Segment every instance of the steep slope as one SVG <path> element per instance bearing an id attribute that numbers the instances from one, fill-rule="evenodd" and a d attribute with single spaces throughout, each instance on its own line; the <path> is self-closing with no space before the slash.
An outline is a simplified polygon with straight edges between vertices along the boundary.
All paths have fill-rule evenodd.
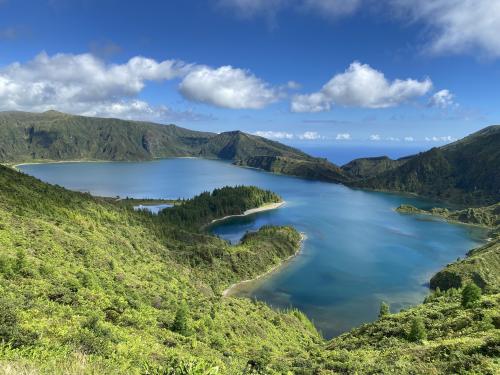
<path id="1" fill-rule="evenodd" d="M 459 288 L 472 281 L 483 289 L 493 292 L 500 293 L 500 239 L 497 237 L 487 244 L 479 248 L 471 250 L 464 259 L 449 265 L 432 277 L 430 284 L 432 289 L 440 288 L 442 290 L 446 290 L 450 288 Z"/>
<path id="2" fill-rule="evenodd" d="M 244 160 L 250 157 L 257 156 L 285 156 L 303 159 L 311 159 L 311 157 L 299 150 L 265 138 L 249 134 L 239 131 L 232 131 L 219 134 L 211 138 L 201 147 L 200 156 L 205 157 L 211 157 L 229 160 Z"/>
<path id="3" fill-rule="evenodd" d="M 461 291 L 456 289 L 450 289 L 446 293 L 436 292 L 427 298 L 423 304 L 398 313 L 383 316 L 373 323 L 366 324 L 334 339 L 328 344 L 327 349 L 318 360 L 318 368 L 329 374 L 387 374 L 410 375 L 447 374 L 498 374 L 500 370 L 499 355 L 500 338 L 499 334 L 500 322 L 500 294 L 485 294 L 470 307 L 463 307 L 461 303 Z"/>
<path id="4" fill-rule="evenodd" d="M 426 152 L 418 154 L 399 167 L 382 173 L 377 176 L 358 181 L 353 185 L 361 187 L 374 189 L 409 192 L 437 199 L 454 202 L 466 205 L 479 205 L 492 204 L 500 201 L 500 125 L 486 128 L 452 144 L 439 148 L 434 148 Z"/>
<path id="5" fill-rule="evenodd" d="M 342 166 L 341 169 L 347 174 L 355 178 L 366 178 L 375 176 L 385 172 L 396 168 L 402 165 L 408 161 L 413 156 L 410 156 L 394 160 L 386 156 L 380 156 L 382 157 L 360 158 L 356 159 Z"/>
<path id="6" fill-rule="evenodd" d="M 141 160 L 177 156 L 194 156 L 232 160 L 239 160 L 257 155 L 276 156 L 289 156 L 306 159 L 311 157 L 301 151 L 267 139 L 237 131 L 218 134 L 213 133 L 193 131 L 172 125 L 161 125 L 152 123 L 70 115 L 54 111 L 49 111 L 44 113 L 6 112 L 0 113 L 0 161 L 7 162 L 38 160 Z"/>
<path id="7" fill-rule="evenodd" d="M 243 160 L 237 160 L 234 164 L 242 166 L 261 169 L 274 173 L 282 174 L 317 180 L 329 182 L 345 183 L 351 180 L 339 167 L 325 159 L 317 158 L 298 158 L 282 156 L 254 156 Z"/>
<path id="8" fill-rule="evenodd" d="M 241 373 L 245 370 L 267 367 L 270 373 L 285 373 L 296 368 L 298 360 L 308 363 L 310 357 L 308 350 L 322 342 L 311 323 L 299 311 L 275 312 L 265 305 L 246 300 L 220 298 L 221 291 L 231 284 L 264 272 L 295 252 L 300 244 L 300 235 L 290 227 L 266 227 L 247 237 L 236 247 L 213 236 L 172 224 L 161 217 L 141 212 L 83 194 L 68 191 L 0 166 L 0 373 L 81 374 L 85 373 L 110 374 L 178 373 L 184 369 L 185 373 Z M 222 191 L 220 199 L 223 209 L 226 193 L 237 198 L 232 204 L 266 200 L 268 196 L 247 188 L 234 188 Z M 199 214 L 204 215 L 203 207 L 194 200 L 191 207 L 200 206 Z M 239 189 L 243 189 L 250 194 L 242 194 Z"/>
<path id="9" fill-rule="evenodd" d="M 8 112 L 0 113 L 0 162 L 10 162 L 36 160 L 145 160 L 155 158 L 178 156 L 191 156 L 199 152 L 199 147 L 215 134 L 191 131 L 172 125 L 165 126 L 151 123 L 69 115 L 53 111 L 42 113 Z"/>

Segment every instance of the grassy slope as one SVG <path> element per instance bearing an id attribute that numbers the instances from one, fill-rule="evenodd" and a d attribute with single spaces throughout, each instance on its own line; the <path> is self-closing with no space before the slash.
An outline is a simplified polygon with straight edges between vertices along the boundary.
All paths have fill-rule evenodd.
<path id="1" fill-rule="evenodd" d="M 329 344 L 326 352 L 322 353 L 318 365 L 325 373 L 362 374 L 498 374 L 500 370 L 500 294 L 487 294 L 472 308 L 463 308 L 460 303 L 460 293 L 453 288 L 449 292 L 428 297 L 426 303 L 399 313 L 386 316 L 373 323 L 363 325 L 346 334 L 332 340 Z M 420 342 L 413 342 L 409 340 L 410 327 L 416 316 L 423 320 L 428 339 Z"/>
<path id="2" fill-rule="evenodd" d="M 178 363 L 180 357 L 191 365 L 206 368 L 218 366 L 224 374 L 241 371 L 249 361 L 272 361 L 271 369 L 291 369 L 298 360 L 309 361 L 308 349 L 318 345 L 320 338 L 305 317 L 296 311 L 285 313 L 275 312 L 263 304 L 247 300 L 221 299 L 220 292 L 229 284 L 261 273 L 296 251 L 300 241 L 298 232 L 286 227 L 266 227 L 239 246 L 232 247 L 212 236 L 172 228 L 154 216 L 135 212 L 128 208 L 45 184 L 0 166 L 0 317 L 0 335 L 12 341 L 14 347 L 0 345 L 0 370 L 12 373 L 35 370 L 45 373 L 85 372 L 106 373 L 138 373 Z M 172 325 L 179 306 L 185 301 L 189 310 L 188 331 L 183 334 L 174 332 Z"/>

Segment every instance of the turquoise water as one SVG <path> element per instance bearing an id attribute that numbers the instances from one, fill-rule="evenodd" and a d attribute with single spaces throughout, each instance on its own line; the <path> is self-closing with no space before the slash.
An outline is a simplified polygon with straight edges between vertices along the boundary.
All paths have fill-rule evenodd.
<path id="1" fill-rule="evenodd" d="M 238 294 L 265 301 L 276 308 L 297 307 L 308 315 L 327 338 L 334 336 L 362 323 L 376 319 L 381 300 L 389 303 L 393 311 L 421 302 L 427 293 L 427 282 L 434 272 L 481 243 L 486 233 L 480 229 L 459 225 L 453 225 L 428 217 L 409 216 L 396 213 L 393 209 L 404 202 L 429 208 L 433 203 L 411 197 L 355 190 L 339 185 L 274 175 L 269 173 L 236 167 L 224 162 L 195 159 L 167 159 L 158 161 L 134 163 L 70 163 L 27 165 L 19 167 L 25 172 L 48 182 L 58 184 L 74 190 L 90 192 L 95 195 L 143 198 L 187 198 L 204 191 L 227 185 L 254 185 L 278 192 L 286 201 L 285 206 L 276 210 L 259 213 L 246 217 L 227 220 L 212 228 L 213 232 L 236 243 L 247 230 L 255 230 L 265 224 L 290 224 L 307 235 L 302 252 L 278 271 L 240 290 Z"/>

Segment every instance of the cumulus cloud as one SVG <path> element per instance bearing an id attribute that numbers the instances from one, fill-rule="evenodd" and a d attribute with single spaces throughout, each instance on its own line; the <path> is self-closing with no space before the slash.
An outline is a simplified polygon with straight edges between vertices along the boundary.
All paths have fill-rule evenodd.
<path id="1" fill-rule="evenodd" d="M 287 139 L 285 140 L 297 139 L 310 141 L 315 140 L 325 139 L 325 137 L 314 131 L 307 131 L 303 133 L 295 134 L 283 131 L 257 131 L 252 134 L 271 139 L 282 139 L 280 140 Z"/>
<path id="2" fill-rule="evenodd" d="M 349 140 L 351 139 L 351 135 L 348 133 L 341 133 L 337 134 L 335 139 L 338 140 Z"/>
<path id="3" fill-rule="evenodd" d="M 266 138 L 275 139 L 293 139 L 294 137 L 295 136 L 291 133 L 284 132 L 280 131 L 257 131 L 253 134 Z"/>
<path id="4" fill-rule="evenodd" d="M 440 109 L 445 109 L 454 105 L 455 105 L 454 100 L 454 96 L 449 90 L 445 89 L 437 92 L 430 98 L 429 105 L 433 107 L 442 108 Z"/>
<path id="5" fill-rule="evenodd" d="M 488 55 L 496 57 L 500 57 L 500 12 L 500 2 L 489 0 L 438 0 L 428 1 L 392 0 L 391 4 L 402 10 L 414 20 L 427 24 L 430 38 L 427 45 L 429 51 L 436 53 L 461 53 L 473 51 L 482 51 Z"/>
<path id="6" fill-rule="evenodd" d="M 190 66 L 180 61 L 172 60 L 158 61 L 140 56 L 132 58 L 124 64 L 107 64 L 90 54 L 58 54 L 50 56 L 45 53 L 41 53 L 32 60 L 25 63 L 14 63 L 0 69 L 0 110 L 25 110 L 42 111 L 50 109 L 57 109 L 80 114 L 96 111 L 113 114 L 121 111 L 138 112 L 143 109 L 148 113 L 152 111 L 151 107 L 146 107 L 144 102 L 136 101 L 135 97 L 142 91 L 148 81 L 162 81 L 172 79 L 184 75 Z"/>
<path id="7" fill-rule="evenodd" d="M 413 142 L 414 140 L 414 138 L 410 136 L 406 136 L 405 138 L 404 136 L 404 141 L 407 142 Z"/>
<path id="8" fill-rule="evenodd" d="M 318 132 L 311 131 L 307 131 L 303 133 L 299 135 L 298 134 L 298 138 L 302 140 L 316 140 L 325 138 L 318 133 Z"/>
<path id="9" fill-rule="evenodd" d="M 216 69 L 205 66 L 201 66 L 194 69 L 185 76 L 179 87 L 182 94 L 188 99 L 194 101 L 213 105 L 224 108 L 239 109 L 260 109 L 278 100 L 281 96 L 281 90 L 272 87 L 267 83 L 247 71 L 229 66 L 223 66 Z"/>
<path id="10" fill-rule="evenodd" d="M 416 97 L 423 96 L 432 88 L 432 81 L 428 78 L 421 81 L 410 79 L 388 81 L 382 72 L 376 70 L 366 64 L 362 64 L 358 62 L 353 62 L 344 73 L 337 74 L 330 81 L 325 84 L 319 92 L 306 95 L 297 95 L 292 98 L 291 109 L 294 112 L 317 112 L 329 110 L 334 104 L 348 106 L 367 108 L 383 108 L 395 106 Z"/>
<path id="11" fill-rule="evenodd" d="M 385 14 L 401 16 L 414 22 L 421 22 L 427 28 L 423 35 L 427 40 L 427 49 L 434 53 L 461 53 L 481 51 L 490 56 L 499 57 L 500 53 L 500 2 L 496 0 L 439 0 L 425 1 L 403 0 L 385 0 L 377 2 L 370 0 L 219 0 L 219 4 L 229 8 L 246 17 L 261 15 L 273 18 L 280 10 L 289 9 L 301 12 L 308 11 L 329 18 L 336 18 L 349 15 L 368 8 L 377 9 Z"/>
<path id="12" fill-rule="evenodd" d="M 452 142 L 457 140 L 458 139 L 451 136 L 444 136 L 436 137 L 438 136 L 433 136 L 431 137 L 425 137 L 426 142 L 427 141 L 434 142 Z"/>
<path id="13" fill-rule="evenodd" d="M 387 137 L 386 140 L 388 141 L 395 142 L 399 142 L 400 140 L 400 138 L 396 137 L 395 137 L 389 136 L 391 137 Z"/>
<path id="14" fill-rule="evenodd" d="M 372 141 L 379 141 L 381 140 L 381 136 L 378 134 L 373 134 L 369 136 L 369 139 Z"/>
<path id="15" fill-rule="evenodd" d="M 140 100 L 123 100 L 121 101 L 97 104 L 91 108 L 79 114 L 86 116 L 108 117 L 132 120 L 153 121 L 161 122 L 162 121 L 200 121 L 213 120 L 213 116 L 197 113 L 191 110 L 177 111 L 170 108 L 164 105 L 156 106 L 152 106 L 147 102 Z"/>

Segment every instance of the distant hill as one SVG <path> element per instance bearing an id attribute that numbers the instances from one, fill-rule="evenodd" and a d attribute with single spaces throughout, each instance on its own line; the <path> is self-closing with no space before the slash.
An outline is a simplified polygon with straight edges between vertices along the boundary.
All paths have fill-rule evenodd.
<path id="1" fill-rule="evenodd" d="M 346 183 L 351 180 L 339 167 L 334 164 L 329 162 L 325 159 L 308 157 L 306 158 L 298 158 L 279 156 L 254 156 L 246 159 L 235 161 L 236 165 L 262 169 L 274 173 L 296 176 L 311 179 L 332 182 Z"/>
<path id="2" fill-rule="evenodd" d="M 467 205 L 486 205 L 500 202 L 500 126 L 490 126 L 459 141 L 415 155 L 395 160 L 385 157 L 355 159 L 340 168 L 325 159 L 315 158 L 295 148 L 261 137 L 238 131 L 225 132 L 220 134 L 188 130 L 174 125 L 163 125 L 145 122 L 78 116 L 52 111 L 41 113 L 13 112 L 0 112 L 0 162 L 7 163 L 37 161 L 84 160 L 149 160 L 159 158 L 186 156 L 231 160 L 238 165 L 261 169 L 276 173 L 345 184 L 355 187 L 391 191 L 413 193 L 432 198 Z"/>
<path id="3" fill-rule="evenodd" d="M 424 196 L 466 205 L 477 205 L 492 204 L 500 201 L 500 125 L 488 127 L 451 144 L 422 153 L 409 158 L 402 165 L 389 169 L 371 177 L 358 179 L 353 185 L 364 188 L 415 193 Z"/>
<path id="4" fill-rule="evenodd" d="M 359 158 L 352 161 L 342 166 L 341 169 L 346 173 L 356 178 L 364 178 L 373 177 L 377 175 L 396 168 L 402 165 L 412 158 L 412 156 L 410 156 L 394 160 L 386 156 L 380 156 L 382 157 Z"/>
<path id="5" fill-rule="evenodd" d="M 190 156 L 236 160 L 258 155 L 275 156 L 291 156 L 301 158 L 308 158 L 306 154 L 298 150 L 264 138 L 237 131 L 218 134 L 188 130 L 174 125 L 166 125 L 144 122 L 70 115 L 54 111 L 49 111 L 42 113 L 12 112 L 0 112 L 0 162 L 23 162 L 35 160 L 146 160 L 169 157 Z"/>
<path id="6" fill-rule="evenodd" d="M 174 125 L 166 125 L 144 122 L 70 115 L 54 111 L 49 111 L 42 113 L 12 112 L 0 112 L 0 162 L 8 163 L 36 161 L 87 160 L 109 160 L 113 161 L 132 160 L 149 160 L 159 158 L 187 156 L 231 160 L 238 164 L 280 173 L 335 182 L 342 182 L 346 181 L 342 171 L 335 165 L 323 159 L 314 158 L 295 148 L 261 137 L 238 131 L 224 132 L 220 134 L 188 130 Z M 280 163 L 275 163 L 271 166 L 267 158 L 279 158 Z"/>

